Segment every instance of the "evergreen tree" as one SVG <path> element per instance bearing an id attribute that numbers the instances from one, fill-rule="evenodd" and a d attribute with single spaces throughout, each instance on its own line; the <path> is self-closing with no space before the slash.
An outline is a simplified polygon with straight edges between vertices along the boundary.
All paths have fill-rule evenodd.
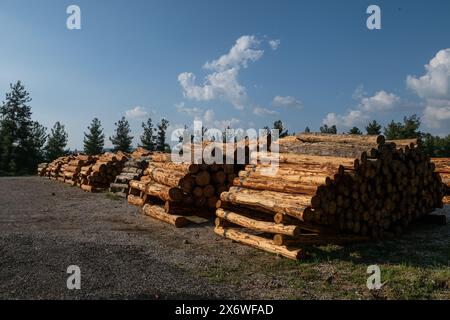
<path id="1" fill-rule="evenodd" d="M 384 134 L 387 140 L 401 139 L 418 138 L 422 135 L 418 130 L 420 126 L 421 122 L 419 117 L 415 114 L 409 117 L 404 117 L 403 123 L 399 122 L 394 122 L 393 120 L 389 123 L 387 127 L 384 128 Z"/>
<path id="2" fill-rule="evenodd" d="M 273 125 L 273 129 L 274 129 L 278 130 L 279 134 L 279 138 L 283 138 L 287 136 L 288 136 L 288 130 L 284 130 L 284 128 L 283 124 L 281 120 L 276 120 Z"/>
<path id="3" fill-rule="evenodd" d="M 114 136 L 109 138 L 112 143 L 114 147 L 114 152 L 120 151 L 127 152 L 131 152 L 133 136 L 130 135 L 131 131 L 129 123 L 125 118 L 126 117 L 122 117 L 119 121 L 115 123 L 116 128 Z"/>
<path id="4" fill-rule="evenodd" d="M 29 103 L 32 99 L 20 81 L 15 84 L 10 84 L 10 92 L 6 94 L 6 98 L 0 107 L 0 174 L 16 175 L 19 174 L 30 174 L 35 172 L 35 165 L 38 157 L 34 135 L 35 124 L 31 119 L 32 112 Z"/>
<path id="5" fill-rule="evenodd" d="M 163 152 L 168 151 L 169 147 L 166 143 L 166 131 L 170 122 L 167 119 L 163 118 L 157 126 L 158 130 L 156 140 L 156 149 L 157 151 L 161 151 Z"/>
<path id="6" fill-rule="evenodd" d="M 88 132 L 84 134 L 84 141 L 83 139 L 84 147 L 84 152 L 88 155 L 95 155 L 99 154 L 103 152 L 105 136 L 102 129 L 100 120 L 98 118 L 94 118 L 91 123 L 91 124 L 88 128 Z"/>
<path id="7" fill-rule="evenodd" d="M 151 118 L 148 118 L 146 125 L 144 122 L 142 123 L 143 133 L 140 137 L 141 142 L 140 146 L 150 151 L 154 151 L 155 149 L 155 139 L 153 126 Z"/>
<path id="8" fill-rule="evenodd" d="M 304 131 L 306 133 L 310 133 L 311 132 L 309 127 L 307 126 Z"/>
<path id="9" fill-rule="evenodd" d="M 428 133 L 423 134 L 419 145 L 423 152 L 432 157 L 450 157 L 450 134 L 445 137 L 434 136 Z"/>
<path id="10" fill-rule="evenodd" d="M 33 139 L 34 149 L 36 150 L 36 154 L 35 165 L 36 165 L 45 161 L 46 161 L 45 146 L 45 144 L 47 140 L 47 132 L 46 134 L 47 129 L 38 122 L 35 121 L 33 124 L 33 136 L 32 134 Z"/>
<path id="11" fill-rule="evenodd" d="M 330 127 L 329 128 L 327 124 L 324 124 L 324 126 L 320 127 L 320 132 L 322 133 L 333 134 L 337 134 L 337 130 L 336 125 L 333 125 Z"/>
<path id="12" fill-rule="evenodd" d="M 367 135 L 380 135 L 381 133 L 381 125 L 375 120 L 374 120 L 368 124 L 367 125 L 365 129 L 366 129 Z"/>
<path id="13" fill-rule="evenodd" d="M 51 130 L 51 132 L 48 138 L 47 144 L 45 148 L 46 158 L 49 163 L 57 158 L 62 156 L 68 152 L 65 150 L 66 144 L 67 146 L 68 135 L 65 131 L 65 127 L 60 122 L 56 122 L 54 126 Z"/>
<path id="14" fill-rule="evenodd" d="M 351 134 L 362 135 L 362 133 L 359 128 L 355 127 L 354 127 L 350 129 L 348 133 Z"/>

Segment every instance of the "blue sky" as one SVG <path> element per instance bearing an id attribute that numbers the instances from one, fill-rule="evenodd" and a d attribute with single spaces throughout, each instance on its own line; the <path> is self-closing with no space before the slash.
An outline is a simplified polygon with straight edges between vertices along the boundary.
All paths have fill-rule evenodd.
<path id="1" fill-rule="evenodd" d="M 10 83 L 21 79 L 32 96 L 33 117 L 49 128 L 57 121 L 64 123 L 69 134 L 69 147 L 82 149 L 83 133 L 93 117 L 101 118 L 107 137 L 113 133 L 114 122 L 126 114 L 132 126 L 136 142 L 141 131 L 140 124 L 149 115 L 155 122 L 164 117 L 171 121 L 171 129 L 185 124 L 191 125 L 194 118 L 203 120 L 207 127 L 261 127 L 281 118 L 289 130 L 299 132 L 307 126 L 316 131 L 323 123 L 336 124 L 340 132 L 353 125 L 361 127 L 370 120 L 376 119 L 384 124 L 392 119 L 399 120 L 405 115 L 416 113 L 423 118 L 422 130 L 438 134 L 449 134 L 450 119 L 450 1 L 365 1 L 361 0 L 329 1 L 210 0 L 170 1 L 76 1 L 48 0 L 38 1 L 0 0 L 0 93 L 3 99 Z M 81 8 L 81 30 L 67 30 L 66 25 L 66 8 L 73 3 Z M 366 8 L 374 3 L 381 8 L 381 30 L 369 30 L 366 26 Z"/>

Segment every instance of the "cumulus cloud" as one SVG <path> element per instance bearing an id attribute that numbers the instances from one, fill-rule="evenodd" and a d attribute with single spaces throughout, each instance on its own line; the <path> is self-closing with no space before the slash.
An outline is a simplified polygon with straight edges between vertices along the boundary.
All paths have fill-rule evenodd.
<path id="1" fill-rule="evenodd" d="M 258 116 L 266 116 L 277 115 L 278 113 L 277 111 L 264 108 L 260 107 L 254 107 L 253 111 L 253 115 L 254 114 Z"/>
<path id="2" fill-rule="evenodd" d="M 222 55 L 219 59 L 208 62 L 205 63 L 204 68 L 207 69 L 217 71 L 223 71 L 232 68 L 238 68 L 242 67 L 247 68 L 248 62 L 253 61 L 259 60 L 262 56 L 265 51 L 258 49 L 261 41 L 252 35 L 244 35 L 239 38 L 234 45 L 227 54 Z"/>
<path id="3" fill-rule="evenodd" d="M 367 112 L 373 112 L 390 110 L 399 105 L 400 101 L 399 97 L 392 93 L 388 93 L 383 90 L 381 90 L 371 97 L 365 97 L 361 98 L 360 109 Z"/>
<path id="4" fill-rule="evenodd" d="M 283 107 L 298 108 L 302 108 L 302 102 L 296 99 L 295 97 L 291 96 L 280 96 L 278 95 L 273 98 L 272 105 L 276 107 Z"/>
<path id="5" fill-rule="evenodd" d="M 125 112 L 125 114 L 126 118 L 133 119 L 141 119 L 145 118 L 150 114 L 145 109 L 139 106 L 137 106 Z"/>
<path id="6" fill-rule="evenodd" d="M 269 40 L 269 42 L 268 42 L 272 50 L 277 50 L 281 42 L 279 39 L 275 39 L 273 40 Z"/>
<path id="7" fill-rule="evenodd" d="M 357 107 L 349 110 L 345 115 L 339 115 L 334 113 L 330 113 L 322 120 L 323 124 L 349 127 L 361 125 L 367 122 L 372 114 L 376 112 L 384 112 L 399 107 L 401 104 L 401 99 L 397 95 L 381 90 L 371 97 L 364 97 L 361 93 L 360 97 L 360 101 Z"/>
<path id="8" fill-rule="evenodd" d="M 426 106 L 424 110 L 424 118 L 425 122 L 429 127 L 438 128 L 442 126 L 442 124 L 450 124 L 450 47 L 439 51 L 425 66 L 425 74 L 419 77 L 408 75 L 406 81 L 407 86 L 420 97 L 424 99 Z"/>
<path id="9" fill-rule="evenodd" d="M 200 85 L 196 84 L 196 78 L 194 74 L 190 72 L 179 73 L 178 80 L 183 90 L 183 93 L 186 98 L 193 99 L 200 101 L 208 101 L 220 98 L 231 103 L 237 110 L 242 110 L 247 99 L 246 88 L 238 82 L 238 77 L 239 73 L 242 68 L 247 68 L 249 63 L 259 60 L 265 51 L 259 49 L 260 41 L 254 36 L 250 35 L 246 35 L 239 38 L 227 54 L 223 55 L 216 60 L 206 62 L 203 67 L 213 72 L 206 76 L 204 82 Z"/>

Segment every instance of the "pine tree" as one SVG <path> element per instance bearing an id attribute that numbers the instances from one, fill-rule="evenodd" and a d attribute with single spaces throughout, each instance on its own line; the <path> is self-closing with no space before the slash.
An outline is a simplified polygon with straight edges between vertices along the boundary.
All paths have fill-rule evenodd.
<path id="1" fill-rule="evenodd" d="M 324 126 L 320 127 L 320 132 L 322 133 L 333 134 L 337 134 L 337 130 L 336 125 L 333 125 L 330 127 L 329 128 L 327 124 L 324 124 Z"/>
<path id="2" fill-rule="evenodd" d="M 368 124 L 365 129 L 366 129 L 367 135 L 380 135 L 381 133 L 381 125 L 375 120 L 374 120 Z"/>
<path id="3" fill-rule="evenodd" d="M 48 138 L 47 144 L 45 148 L 47 161 L 50 162 L 57 158 L 62 156 L 68 152 L 65 150 L 66 144 L 67 146 L 68 135 L 65 131 L 65 127 L 58 121 L 54 125 Z"/>
<path id="4" fill-rule="evenodd" d="M 0 108 L 0 174 L 16 175 L 17 174 L 29 174 L 34 173 L 37 156 L 37 151 L 35 147 L 34 131 L 34 123 L 31 119 L 32 112 L 29 103 L 32 99 L 20 81 L 15 84 L 10 84 L 11 91 L 6 94 L 6 98 Z"/>
<path id="5" fill-rule="evenodd" d="M 310 133 L 311 132 L 309 127 L 307 126 L 304 131 L 306 133 Z"/>
<path id="6" fill-rule="evenodd" d="M 105 136 L 102 129 L 100 120 L 98 118 L 94 118 L 91 123 L 91 124 L 88 128 L 88 132 L 84 134 L 84 141 L 83 139 L 84 147 L 84 152 L 88 155 L 95 155 L 99 154 L 103 152 Z"/>
<path id="7" fill-rule="evenodd" d="M 166 143 L 166 131 L 168 127 L 169 123 L 169 121 L 163 118 L 158 125 L 157 124 L 158 130 L 156 140 L 156 149 L 157 151 L 161 151 L 163 152 L 168 150 L 168 146 Z"/>
<path id="8" fill-rule="evenodd" d="M 114 147 L 114 152 L 120 151 L 127 152 L 131 152 L 133 138 L 134 137 L 130 135 L 131 131 L 129 123 L 125 118 L 126 117 L 122 117 L 119 121 L 115 123 L 116 128 L 114 136 L 109 138 L 112 143 Z"/>
<path id="9" fill-rule="evenodd" d="M 144 122 L 142 123 L 143 133 L 140 137 L 141 142 L 140 147 L 142 147 L 150 151 L 154 151 L 155 149 L 155 141 L 154 130 L 151 118 L 148 118 L 146 125 Z"/>
<path id="10" fill-rule="evenodd" d="M 421 135 L 420 131 L 418 130 L 420 126 L 421 122 L 419 117 L 415 114 L 409 117 L 404 117 L 403 122 L 404 123 L 391 121 L 388 126 L 384 128 L 384 134 L 387 140 L 391 140 L 398 139 L 402 139 L 419 138 Z"/>
<path id="11" fill-rule="evenodd" d="M 354 127 L 350 129 L 348 133 L 350 134 L 361 135 L 362 135 L 362 133 L 359 128 L 355 127 Z"/>
<path id="12" fill-rule="evenodd" d="M 33 142 L 36 153 L 35 165 L 36 165 L 45 161 L 46 161 L 45 150 L 45 146 L 47 139 L 47 132 L 46 134 L 47 129 L 38 122 L 36 120 L 33 124 Z"/>
<path id="13" fill-rule="evenodd" d="M 281 120 L 276 120 L 273 125 L 273 129 L 274 129 L 278 130 L 279 134 L 279 138 L 282 138 L 288 136 L 288 130 L 284 130 L 284 128 L 283 124 Z"/>

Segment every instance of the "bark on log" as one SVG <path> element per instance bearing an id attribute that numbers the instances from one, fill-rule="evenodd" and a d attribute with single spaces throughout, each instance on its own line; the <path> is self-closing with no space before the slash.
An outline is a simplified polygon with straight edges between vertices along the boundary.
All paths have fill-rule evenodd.
<path id="1" fill-rule="evenodd" d="M 155 182 L 151 182 L 146 186 L 145 193 L 152 196 L 157 197 L 164 201 L 168 201 L 179 202 L 183 200 L 184 199 L 184 195 L 182 191 L 177 187 L 169 187 Z"/>
<path id="2" fill-rule="evenodd" d="M 234 228 L 228 228 L 216 227 L 214 230 L 215 233 L 226 238 L 245 244 L 249 245 L 256 248 L 269 252 L 282 255 L 283 256 L 292 259 L 297 260 L 306 256 L 304 249 L 288 249 L 287 247 L 274 245 L 272 240 L 265 239 L 265 238 L 249 234 L 246 233 Z"/>
<path id="3" fill-rule="evenodd" d="M 168 214 L 167 214 L 162 206 L 145 204 L 143 208 L 143 213 L 146 215 L 159 220 L 167 223 L 173 225 L 178 228 L 186 225 L 189 224 L 189 220 L 185 218 L 187 217 Z"/>
<path id="4" fill-rule="evenodd" d="M 223 201 L 248 207 L 253 210 L 265 212 L 273 214 L 280 213 L 284 213 L 289 215 L 302 221 L 309 222 L 312 218 L 309 211 L 305 210 L 308 206 L 300 203 L 302 201 L 289 199 L 289 194 L 273 193 L 269 195 L 270 191 L 259 191 L 249 192 L 244 189 L 233 187 L 228 192 L 224 192 L 220 195 L 220 199 Z M 306 197 L 302 199 L 305 201 Z"/>
<path id="5" fill-rule="evenodd" d="M 301 231 L 300 226 L 293 225 L 289 225 L 277 224 L 272 222 L 268 222 L 252 219 L 231 211 L 222 209 L 216 209 L 216 216 L 243 227 L 262 232 L 272 233 L 279 234 L 283 234 L 291 236 L 296 236 L 300 235 Z"/>

